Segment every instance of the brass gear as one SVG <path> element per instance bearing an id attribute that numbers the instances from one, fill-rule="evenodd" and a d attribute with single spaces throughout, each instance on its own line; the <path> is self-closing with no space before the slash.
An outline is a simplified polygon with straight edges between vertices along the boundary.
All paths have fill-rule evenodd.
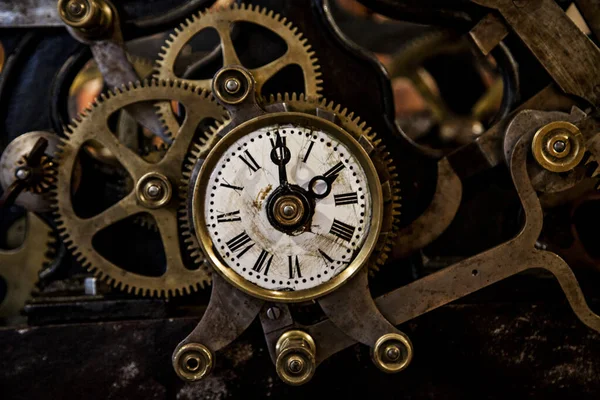
<path id="1" fill-rule="evenodd" d="M 52 246 L 56 240 L 52 234 L 52 229 L 39 217 L 32 213 L 26 213 L 26 231 L 24 239 L 21 245 L 15 249 L 9 250 L 0 250 L 0 276 L 6 283 L 6 295 L 0 303 L 0 318 L 18 315 L 31 295 L 43 267 L 52 260 L 48 257 L 52 252 Z"/>
<path id="2" fill-rule="evenodd" d="M 57 224 L 65 244 L 82 264 L 100 278 L 119 289 L 125 290 L 130 293 L 167 297 L 186 294 L 204 287 L 209 281 L 209 271 L 207 265 L 193 271 L 186 268 L 182 256 L 179 242 L 177 192 L 182 175 L 182 165 L 193 141 L 198 124 L 207 119 L 219 120 L 225 118 L 225 111 L 217 104 L 209 93 L 179 81 L 153 81 L 141 83 L 131 83 L 101 97 L 96 103 L 66 130 L 67 139 L 61 144 L 57 161 L 58 166 L 57 185 L 53 192 Z M 75 214 L 71 198 L 72 170 L 82 145 L 93 139 L 111 151 L 131 176 L 138 187 L 112 206 L 95 216 L 84 219 Z M 147 213 L 153 216 L 157 224 L 167 261 L 166 270 L 161 276 L 146 276 L 127 271 L 101 256 L 93 246 L 92 239 L 99 231 L 121 220 L 140 213 Z M 131 104 L 143 101 L 157 102 L 174 99 L 186 108 L 186 118 L 181 127 L 172 122 L 165 122 L 165 129 L 169 132 L 178 132 L 176 139 L 159 162 L 149 163 L 120 142 L 108 128 L 108 118 L 119 110 Z M 165 192 L 173 192 L 172 202 L 164 195 L 161 203 L 149 201 L 140 188 L 150 174 L 164 178 Z"/>
<path id="3" fill-rule="evenodd" d="M 401 198 L 393 161 L 382 143 L 366 124 L 352 113 L 331 101 L 308 98 L 302 94 L 287 94 L 271 96 L 265 108 L 269 111 L 279 111 L 300 112 L 320 116 L 329 115 L 332 122 L 341 127 L 364 147 L 371 149 L 368 153 L 377 171 L 382 188 L 384 203 L 384 208 L 381 232 L 374 253 L 369 262 L 369 268 L 371 272 L 379 270 L 379 266 L 385 263 L 398 228 L 399 211 Z M 197 161 L 205 158 L 220 138 L 218 134 L 220 129 L 227 125 L 223 124 L 220 128 L 214 127 L 206 133 L 206 137 L 200 145 L 196 144 L 192 155 L 188 158 L 184 174 L 184 183 L 188 188 L 192 178 L 191 174 Z M 181 212 L 182 232 L 192 256 L 200 260 L 205 260 L 191 226 L 190 217 L 187 207 L 187 202 L 183 201 L 184 207 Z M 181 192 L 187 194 L 187 190 Z"/>
<path id="4" fill-rule="evenodd" d="M 263 66 L 250 70 L 256 81 L 255 90 L 259 95 L 264 84 L 280 70 L 289 65 L 298 65 L 302 70 L 304 77 L 304 92 L 306 96 L 318 98 L 322 82 L 317 59 L 307 42 L 293 25 L 282 16 L 259 6 L 234 4 L 231 8 L 218 8 L 199 13 L 187 19 L 170 37 L 162 48 L 157 64 L 155 78 L 160 79 L 178 79 L 206 90 L 211 90 L 212 79 L 196 80 L 185 80 L 175 76 L 174 66 L 178 56 L 184 47 L 196 34 L 207 28 L 214 28 L 218 33 L 220 37 L 223 56 L 223 66 L 234 65 L 241 65 L 233 46 L 230 31 L 231 26 L 234 22 L 245 21 L 258 25 L 275 33 L 284 40 L 287 46 L 287 51 L 283 56 Z M 169 106 L 166 104 L 158 111 L 166 120 L 171 113 Z"/>

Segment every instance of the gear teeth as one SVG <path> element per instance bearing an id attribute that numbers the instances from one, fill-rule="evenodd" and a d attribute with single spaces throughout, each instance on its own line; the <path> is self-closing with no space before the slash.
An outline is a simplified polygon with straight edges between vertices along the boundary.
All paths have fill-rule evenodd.
<path id="1" fill-rule="evenodd" d="M 274 31 L 290 46 L 298 43 L 304 52 L 299 55 L 300 59 L 296 64 L 300 65 L 304 73 L 305 79 L 305 90 L 312 97 L 320 97 L 323 82 L 318 61 L 307 40 L 293 23 L 286 18 L 272 10 L 257 5 L 242 3 L 235 3 L 228 7 L 213 8 L 194 14 L 183 22 L 170 33 L 159 53 L 153 69 L 154 76 L 158 78 L 174 78 L 173 68 L 179 54 L 187 42 L 205 28 L 214 27 L 218 23 L 225 21 L 235 22 L 240 21 L 247 21 Z M 273 21 L 282 26 L 275 29 Z"/>
<path id="2" fill-rule="evenodd" d="M 67 126 L 63 128 L 66 137 L 61 139 L 55 159 L 56 184 L 51 187 L 49 193 L 52 215 L 56 222 L 56 231 L 65 246 L 73 255 L 74 259 L 95 276 L 116 288 L 146 296 L 168 297 L 186 294 L 205 286 L 205 280 L 210 278 L 210 274 L 204 269 L 192 279 L 173 279 L 178 287 L 169 286 L 161 281 L 154 283 L 150 277 L 151 284 L 146 281 L 130 281 L 129 275 L 136 279 L 141 279 L 133 274 L 123 274 L 119 273 L 113 277 L 114 269 L 120 271 L 119 267 L 109 268 L 100 265 L 96 265 L 98 258 L 90 257 L 94 253 L 88 253 L 87 247 L 79 247 L 81 238 L 77 236 L 71 236 L 71 223 L 80 223 L 70 219 L 72 212 L 70 198 L 71 187 L 63 187 L 70 184 L 71 171 L 60 170 L 60 165 L 76 156 L 90 131 L 85 126 L 98 123 L 97 119 L 109 118 L 103 114 L 107 111 L 105 103 L 113 101 L 122 104 L 119 108 L 126 107 L 131 101 L 131 95 L 138 101 L 153 101 L 162 100 L 166 90 L 175 90 L 173 97 L 165 96 L 179 101 L 179 96 L 190 96 L 190 92 L 197 96 L 196 101 L 201 102 L 198 109 L 207 110 L 220 110 L 217 114 L 224 115 L 223 111 L 209 94 L 196 87 L 185 82 L 169 80 L 152 80 L 134 82 L 114 88 L 101 95 L 91 106 L 78 116 Z M 124 93 L 131 93 L 130 96 L 123 96 Z M 218 115 L 206 114 L 212 118 Z"/>
<path id="3" fill-rule="evenodd" d="M 369 265 L 370 273 L 374 273 L 387 259 L 397 233 L 401 204 L 401 199 L 399 186 L 397 180 L 398 175 L 394 172 L 396 168 L 389 152 L 386 151 L 383 142 L 371 128 L 357 116 L 346 108 L 324 98 L 306 98 L 305 94 L 285 93 L 269 97 L 268 105 L 275 105 L 279 103 L 285 103 L 293 111 L 305 112 L 313 114 L 319 109 L 335 114 L 338 120 L 337 124 L 353 135 L 356 140 L 363 138 L 367 140 L 374 149 L 370 152 L 370 158 L 377 157 L 376 167 L 383 186 L 387 187 L 388 195 L 384 205 L 384 226 L 387 230 L 383 231 L 376 246 L 377 254 L 371 258 Z"/>

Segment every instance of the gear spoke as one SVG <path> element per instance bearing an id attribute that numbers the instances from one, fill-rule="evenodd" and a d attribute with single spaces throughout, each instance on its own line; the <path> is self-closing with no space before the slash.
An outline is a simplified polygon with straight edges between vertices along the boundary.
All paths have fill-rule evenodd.
<path id="1" fill-rule="evenodd" d="M 57 223 L 63 230 L 61 235 L 80 262 L 97 276 L 110 284 L 128 292 L 144 295 L 167 297 L 186 294 L 200 289 L 210 282 L 210 273 L 206 267 L 190 271 L 184 267 L 178 228 L 178 212 L 176 199 L 168 199 L 163 205 L 159 200 L 162 190 L 169 189 L 183 178 L 182 166 L 186 152 L 191 146 L 198 123 L 205 118 L 219 120 L 223 119 L 224 111 L 209 94 L 179 81 L 153 81 L 146 85 L 129 86 L 121 91 L 99 100 L 98 104 L 73 127 L 66 142 L 62 146 L 67 149 L 57 157 L 58 170 L 56 185 L 52 190 L 56 203 Z M 184 123 L 183 134 L 174 141 L 176 145 L 171 156 L 154 164 L 149 164 L 118 140 L 106 126 L 106 122 L 110 116 L 134 103 L 151 102 L 170 105 L 171 100 L 186 106 L 188 124 Z M 89 219 L 78 218 L 73 209 L 72 195 L 74 170 L 79 147 L 92 140 L 96 141 L 114 154 L 133 178 L 136 189 L 111 207 Z M 99 231 L 129 217 L 147 215 L 152 215 L 157 224 L 167 262 L 167 270 L 159 276 L 128 272 L 130 266 L 117 264 L 99 251 L 100 247 L 92 246 L 92 240 Z M 119 232 L 114 232 L 103 245 L 111 245 L 110 240 L 128 240 Z M 165 125 L 174 133 L 179 129 L 179 123 L 174 118 Z M 151 178 L 155 185 L 143 185 L 144 193 L 137 188 Z"/>
<path id="2" fill-rule="evenodd" d="M 256 92 L 260 93 L 263 85 L 271 78 L 280 71 L 287 66 L 294 64 L 294 55 L 288 50 L 284 55 L 273 61 L 265 65 L 250 71 L 256 80 Z"/>
<path id="3" fill-rule="evenodd" d="M 134 172 L 137 171 L 147 169 L 148 164 L 137 154 L 120 142 L 118 138 L 110 131 L 106 125 L 102 125 L 102 128 L 94 132 L 93 140 L 94 139 L 109 150 L 115 158 L 119 161 L 132 177 L 134 180 L 138 178 Z"/>
<path id="4" fill-rule="evenodd" d="M 167 273 L 174 270 L 186 270 L 183 263 L 178 238 L 178 221 L 176 213 L 170 209 L 159 209 L 152 213 L 155 219 L 160 234 L 167 260 Z"/>
<path id="5" fill-rule="evenodd" d="M 231 36 L 231 22 L 222 20 L 217 22 L 215 28 L 220 36 L 222 52 L 223 62 L 223 66 L 236 65 L 241 65 L 240 61 L 234 48 Z"/>
<path id="6" fill-rule="evenodd" d="M 137 205 L 136 200 L 135 193 L 132 192 L 115 204 L 93 217 L 89 218 L 83 220 L 82 226 L 85 226 L 85 230 L 91 233 L 89 236 L 90 241 L 94 234 L 126 218 L 139 212 L 144 211 Z"/>
<path id="7" fill-rule="evenodd" d="M 234 22 L 248 22 L 262 27 L 276 34 L 285 41 L 288 50 L 283 56 L 263 66 L 252 71 L 255 75 L 257 92 L 259 93 L 266 81 L 287 65 L 296 64 L 302 69 L 304 80 L 304 91 L 307 97 L 318 98 L 322 82 L 320 78 L 319 66 L 313 52 L 297 29 L 279 15 L 259 7 L 242 4 L 235 4 L 230 8 L 222 9 L 196 15 L 180 26 L 166 43 L 159 57 L 157 70 L 155 77 L 161 79 L 178 79 L 174 72 L 177 59 L 184 48 L 196 35 L 208 28 L 213 28 L 219 33 L 223 60 L 223 66 L 236 65 L 242 65 L 233 45 L 230 28 Z M 184 81 L 206 90 L 212 90 L 212 78 L 201 80 L 190 80 Z M 168 118 L 167 109 L 161 109 L 162 116 Z"/>

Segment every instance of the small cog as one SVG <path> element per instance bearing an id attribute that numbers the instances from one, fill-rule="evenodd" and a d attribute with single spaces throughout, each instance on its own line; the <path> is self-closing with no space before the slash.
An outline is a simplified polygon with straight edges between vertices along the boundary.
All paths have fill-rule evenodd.
<path id="1" fill-rule="evenodd" d="M 66 246 L 83 266 L 113 286 L 131 293 L 167 297 L 186 294 L 203 288 L 210 280 L 209 268 L 205 264 L 194 270 L 186 269 L 178 226 L 178 190 L 182 175 L 182 165 L 194 140 L 197 129 L 206 120 L 223 120 L 226 114 L 208 92 L 179 81 L 152 81 L 124 86 L 102 96 L 65 131 L 67 138 L 61 143 L 57 159 L 57 182 L 53 192 L 55 215 L 59 231 Z M 84 218 L 74 211 L 72 195 L 72 171 L 81 150 L 91 139 L 110 151 L 121 164 L 133 180 L 133 189 L 115 204 L 91 217 Z M 168 99 L 180 103 L 188 110 L 185 120 L 180 127 L 175 121 L 163 121 L 168 132 L 178 132 L 177 136 L 160 161 L 152 164 L 126 146 L 109 130 L 107 121 L 114 113 L 132 104 L 143 101 L 164 102 Z M 138 271 L 133 272 L 111 258 L 100 253 L 93 239 L 101 231 L 121 221 L 140 214 L 150 214 L 155 221 L 164 251 L 165 265 L 161 274 L 143 274 Z M 147 189 L 154 185 L 152 192 Z"/>

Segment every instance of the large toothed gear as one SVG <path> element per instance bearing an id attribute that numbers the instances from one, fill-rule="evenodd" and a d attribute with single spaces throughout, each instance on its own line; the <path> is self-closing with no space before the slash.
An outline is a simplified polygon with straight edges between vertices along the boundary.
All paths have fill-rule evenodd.
<path id="1" fill-rule="evenodd" d="M 182 165 L 194 140 L 198 125 L 208 120 L 223 120 L 225 112 L 206 91 L 178 81 L 153 81 L 133 84 L 103 96 L 85 113 L 66 130 L 67 139 L 61 144 L 57 161 L 57 184 L 53 194 L 57 224 L 65 244 L 88 270 L 117 288 L 132 293 L 165 297 L 187 294 L 205 286 L 211 280 L 207 266 L 191 270 L 186 268 L 182 254 L 177 216 L 179 207 L 178 190 L 182 176 Z M 73 169 L 81 149 L 90 139 L 107 148 L 116 158 L 133 179 L 133 190 L 115 204 L 91 218 L 82 218 L 75 213 L 71 194 Z M 166 268 L 161 276 L 147 276 L 131 272 L 105 258 L 97 251 L 92 240 L 98 232 L 122 220 L 142 213 L 150 214 L 156 222 L 166 258 Z M 173 134 L 176 138 L 160 161 L 153 163 L 147 161 L 119 141 L 117 137 L 109 130 L 107 120 L 116 112 L 132 104 L 144 101 L 161 102 L 176 101 L 186 109 L 186 117 L 180 128 L 174 120 L 165 121 L 165 130 Z M 148 179 L 159 185 L 158 197 L 150 198 Z"/>
<path id="2" fill-rule="evenodd" d="M 361 119 L 341 106 L 323 99 L 319 100 L 307 98 L 302 94 L 285 94 L 271 97 L 264 109 L 270 112 L 300 112 L 315 115 L 329 120 L 342 128 L 353 136 L 367 151 L 377 171 L 383 194 L 384 208 L 381 232 L 374 253 L 369 262 L 370 271 L 377 271 L 386 260 L 398 228 L 398 221 L 400 214 L 400 191 L 393 161 L 382 142 Z M 220 138 L 219 134 L 220 130 L 226 128 L 226 123 L 219 128 L 212 128 L 200 145 L 196 144 L 192 154 L 187 161 L 184 183 L 188 185 L 196 178 L 191 175 L 195 165 L 199 159 L 205 159 Z M 187 237 L 188 249 L 198 260 L 205 261 L 190 223 L 191 217 L 186 208 L 182 213 L 182 234 Z"/>
<path id="3" fill-rule="evenodd" d="M 297 65 L 302 69 L 304 80 L 304 94 L 308 97 L 319 97 L 322 82 L 317 59 L 315 55 L 307 41 L 290 22 L 280 15 L 261 7 L 242 4 L 230 8 L 210 10 L 193 16 L 189 18 L 177 28 L 164 45 L 157 61 L 157 70 L 154 76 L 159 79 L 180 79 L 174 72 L 175 62 L 186 45 L 195 35 L 208 28 L 214 28 L 220 36 L 223 59 L 223 66 L 236 65 L 242 65 L 237 55 L 232 42 L 231 33 L 232 24 L 239 22 L 249 22 L 267 29 L 276 34 L 286 42 L 287 49 L 284 55 L 260 67 L 250 70 L 256 82 L 255 90 L 259 95 L 265 83 L 278 72 L 289 65 Z M 212 79 L 194 80 L 180 80 L 190 83 L 207 90 L 211 90 Z M 167 113 L 168 109 L 161 110 L 163 115 Z"/>
<path id="4" fill-rule="evenodd" d="M 39 278 L 39 274 L 43 267 L 51 261 L 52 247 L 55 241 L 51 228 L 39 217 L 32 213 L 28 213 L 26 217 L 26 231 L 24 239 L 20 246 L 11 250 L 0 250 L 0 277 L 6 283 L 6 295 L 0 303 L 0 318 L 17 316 L 29 298 Z"/>

